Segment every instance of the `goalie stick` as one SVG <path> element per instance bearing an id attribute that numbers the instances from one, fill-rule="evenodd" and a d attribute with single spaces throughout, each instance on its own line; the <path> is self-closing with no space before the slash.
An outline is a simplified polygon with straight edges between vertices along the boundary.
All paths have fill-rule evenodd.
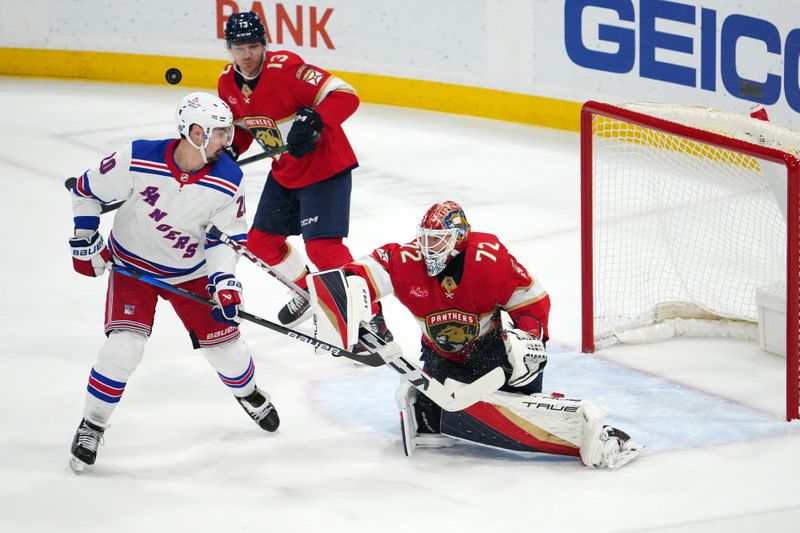
<path id="1" fill-rule="evenodd" d="M 497 368 L 470 384 L 466 385 L 450 382 L 443 384 L 428 376 L 416 365 L 405 358 L 399 350 L 391 353 L 382 353 L 378 351 L 382 346 L 381 340 L 373 334 L 368 332 L 362 335 L 361 340 L 371 352 L 367 354 L 357 354 L 323 342 L 317 339 L 249 313 L 240 309 L 237 315 L 241 318 L 329 352 L 335 356 L 342 356 L 372 367 L 387 365 L 447 411 L 460 411 L 475 403 L 485 396 L 498 389 L 505 381 L 505 376 L 501 368 Z M 133 278 L 211 307 L 217 304 L 212 300 L 144 274 L 114 265 L 113 271 Z"/>
<path id="2" fill-rule="evenodd" d="M 450 411 L 459 411 L 468 407 L 505 384 L 505 375 L 501 368 L 496 368 L 472 383 L 465 385 L 454 382 L 444 384 L 426 375 L 419 366 L 405 357 L 399 349 L 391 353 L 381 349 L 387 344 L 362 325 L 359 330 L 359 341 L 371 354 L 379 356 L 392 369 L 444 409 Z M 212 225 L 207 231 L 209 235 L 230 247 L 240 256 L 248 259 L 302 297 L 309 300 L 309 293 L 271 266 L 264 262 L 242 244 Z"/>
<path id="3" fill-rule="evenodd" d="M 272 322 L 240 309 L 237 315 L 241 318 L 316 347 L 329 352 L 335 356 L 342 356 L 372 367 L 383 366 L 384 361 L 378 354 L 357 354 L 331 345 L 297 331 Z M 131 277 L 173 293 L 203 304 L 213 307 L 217 304 L 212 300 L 181 288 L 173 286 L 161 280 L 152 277 L 148 275 L 117 266 L 113 266 L 113 271 Z"/>
<path id="4" fill-rule="evenodd" d="M 279 155 L 288 151 L 288 145 L 282 145 L 271 150 L 260 153 L 243 159 L 236 162 L 240 167 L 248 164 Z M 101 215 L 118 209 L 125 201 L 114 201 L 107 203 L 101 204 Z M 66 189 L 71 191 L 77 183 L 77 178 L 71 177 L 65 180 L 64 185 Z"/>

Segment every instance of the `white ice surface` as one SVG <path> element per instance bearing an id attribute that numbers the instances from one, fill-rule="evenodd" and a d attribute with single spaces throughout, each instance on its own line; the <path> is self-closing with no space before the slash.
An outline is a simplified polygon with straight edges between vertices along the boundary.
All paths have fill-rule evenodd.
<path id="1" fill-rule="evenodd" d="M 173 110 L 186 88 L 132 86 L 0 78 L 4 125 L 0 134 L 0 196 L 3 218 L 0 380 L 0 532 L 21 531 L 262 531 L 387 532 L 468 531 L 644 532 L 735 531 L 800 531 L 800 426 L 783 422 L 784 361 L 744 342 L 679 340 L 609 349 L 592 358 L 576 353 L 580 346 L 579 145 L 576 134 L 498 122 L 364 104 L 345 125 L 362 165 L 354 174 L 350 248 L 358 256 L 385 242 L 411 240 L 417 220 L 431 203 L 448 198 L 462 202 L 474 229 L 497 233 L 521 261 L 545 284 L 553 299 L 550 352 L 544 389 L 593 400 L 609 407 L 609 420 L 650 447 L 638 460 L 615 472 L 587 470 L 570 458 L 516 455 L 463 444 L 448 450 L 421 450 L 411 459 L 403 457 L 393 391 L 398 379 L 387 368 L 369 369 L 313 352 L 304 345 L 246 322 L 242 329 L 256 361 L 258 384 L 271 392 L 283 422 L 277 434 L 264 434 L 245 415 L 199 353 L 192 351 L 186 334 L 168 306 L 162 304 L 146 354 L 113 418 L 93 473 L 77 477 L 67 467 L 68 447 L 82 412 L 87 375 L 102 340 L 104 282 L 73 273 L 66 241 L 71 233 L 70 201 L 61 184 L 132 139 L 174 137 Z M 244 261 L 239 267 L 249 311 L 271 318 L 287 297 L 282 285 Z M 391 298 L 385 306 L 388 323 L 409 354 L 416 354 L 419 334 L 411 317 Z M 266 163 L 245 167 L 249 212 L 252 217 L 265 175 Z"/>

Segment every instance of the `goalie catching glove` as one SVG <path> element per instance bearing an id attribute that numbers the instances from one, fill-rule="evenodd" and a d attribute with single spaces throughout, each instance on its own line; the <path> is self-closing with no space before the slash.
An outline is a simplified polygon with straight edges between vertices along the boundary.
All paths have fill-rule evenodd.
<path id="1" fill-rule="evenodd" d="M 90 230 L 76 230 L 74 238 L 69 239 L 69 243 L 72 250 L 73 267 L 75 271 L 83 275 L 91 277 L 97 277 L 102 275 L 109 266 L 112 256 L 110 251 L 106 246 L 103 238 L 98 231 Z"/>
<path id="2" fill-rule="evenodd" d="M 218 272 L 213 274 L 209 278 L 207 289 L 217 305 L 211 311 L 212 317 L 219 322 L 234 326 L 238 325 L 240 321 L 238 317 L 238 308 L 242 301 L 241 299 L 242 285 L 232 274 L 225 274 Z"/>
<path id="3" fill-rule="evenodd" d="M 533 381 L 544 368 L 547 362 L 547 356 L 543 341 L 530 333 L 516 328 L 503 330 L 502 335 L 508 360 L 512 371 L 507 384 L 513 387 L 522 387 Z"/>

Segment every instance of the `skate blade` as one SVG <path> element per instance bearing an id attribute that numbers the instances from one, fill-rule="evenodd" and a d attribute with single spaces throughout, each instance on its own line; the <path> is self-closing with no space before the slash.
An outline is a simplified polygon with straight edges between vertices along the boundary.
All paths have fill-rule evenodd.
<path id="1" fill-rule="evenodd" d="M 608 460 L 607 468 L 610 470 L 616 470 L 633 460 L 644 451 L 646 447 L 642 445 L 634 445 L 629 448 L 623 450 Z"/>
<path id="2" fill-rule="evenodd" d="M 404 418 L 402 410 L 401 412 L 400 419 L 402 440 L 403 450 L 406 457 L 411 457 L 413 454 L 416 447 L 414 436 L 412 432 Z"/>
<path id="3" fill-rule="evenodd" d="M 79 475 L 92 469 L 92 465 L 90 465 L 73 456 L 70 458 L 69 465 L 72 471 L 77 475 Z"/>
<path id="4" fill-rule="evenodd" d="M 420 448 L 447 448 L 455 446 L 455 439 L 446 435 L 438 434 L 418 434 L 414 437 L 415 447 Z"/>

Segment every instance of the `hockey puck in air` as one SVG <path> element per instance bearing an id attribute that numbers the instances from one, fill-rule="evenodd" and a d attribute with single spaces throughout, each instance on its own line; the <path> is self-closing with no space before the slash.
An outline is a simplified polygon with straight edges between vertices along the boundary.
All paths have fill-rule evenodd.
<path id="1" fill-rule="evenodd" d="M 168 69 L 165 74 L 165 78 L 168 83 L 174 85 L 179 83 L 182 79 L 182 72 L 178 69 L 173 67 Z"/>

